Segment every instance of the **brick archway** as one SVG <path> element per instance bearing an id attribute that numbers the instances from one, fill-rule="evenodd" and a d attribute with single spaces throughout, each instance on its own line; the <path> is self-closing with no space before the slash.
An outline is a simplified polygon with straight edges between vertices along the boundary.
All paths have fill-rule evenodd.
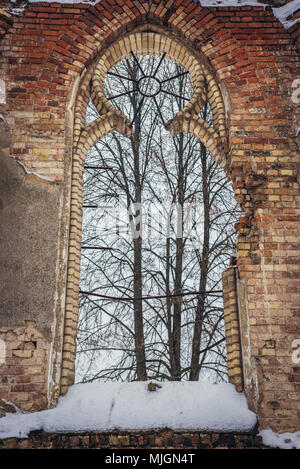
<path id="1" fill-rule="evenodd" d="M 299 308 L 297 294 L 297 269 L 299 217 L 299 144 L 295 137 L 298 126 L 299 107 L 290 98 L 292 84 L 299 74 L 299 60 L 293 38 L 295 31 L 286 31 L 269 10 L 259 7 L 223 8 L 203 8 L 192 0 L 181 2 L 126 0 L 93 5 L 32 4 L 19 16 L 9 21 L 0 45 L 1 77 L 7 84 L 7 103 L 0 108 L 13 134 L 9 153 L 37 175 L 24 175 L 28 189 L 40 191 L 48 202 L 52 194 L 58 192 L 58 199 L 53 203 L 58 227 L 54 234 L 57 247 L 48 246 L 57 263 L 50 265 L 51 275 L 48 284 L 54 299 L 44 303 L 36 297 L 34 289 L 27 288 L 28 308 L 11 301 L 6 304 L 6 316 L 10 303 L 16 313 L 1 322 L 0 331 L 5 340 L 10 328 L 19 326 L 33 318 L 39 332 L 47 321 L 40 321 L 38 310 L 44 310 L 51 328 L 41 341 L 47 365 L 39 364 L 44 380 L 38 389 L 50 406 L 55 404 L 59 393 L 60 384 L 67 385 L 72 374 L 72 367 L 61 377 L 61 368 L 64 326 L 76 331 L 76 322 L 65 314 L 65 296 L 76 311 L 77 298 L 69 283 L 66 287 L 69 231 L 80 233 L 80 223 L 69 218 L 71 201 L 72 149 L 81 131 L 76 103 L 85 103 L 84 82 L 97 58 L 116 41 L 136 28 L 150 23 L 160 30 L 175 36 L 182 46 L 191 49 L 214 79 L 210 94 L 218 90 L 218 107 L 224 106 L 224 114 L 218 114 L 221 144 L 227 139 L 226 170 L 244 214 L 237 226 L 238 231 L 236 277 L 237 288 L 231 288 L 233 275 L 227 279 L 229 305 L 233 312 L 239 307 L 245 389 L 250 406 L 258 413 L 262 427 L 268 426 L 283 431 L 296 430 L 300 417 L 292 406 L 286 406 L 285 401 L 295 402 L 297 394 L 297 367 L 291 360 L 293 340 L 299 337 Z M 25 392 L 34 399 L 34 391 L 29 387 L 19 391 L 11 391 L 8 385 L 7 399 L 17 392 L 16 403 L 22 407 Z M 74 357 L 72 341 L 68 342 L 65 335 L 64 359 Z M 122 129 L 124 122 L 111 115 L 110 126 Z M 24 352 L 24 371 L 33 366 Z M 191 131 L 191 119 L 180 123 L 186 130 Z M 227 134 L 220 130 L 226 116 Z M 69 264 L 68 275 L 78 275 Z M 73 184 L 73 196 L 81 188 Z M 43 245 L 41 240 L 36 250 L 42 252 Z M 17 277 L 16 283 L 22 282 L 22 277 Z"/>
<path id="2" fill-rule="evenodd" d="M 66 300 L 61 392 L 65 394 L 69 385 L 74 383 L 75 368 L 78 305 L 81 247 L 81 234 L 83 191 L 83 180 L 84 162 L 89 149 L 103 137 L 114 130 L 126 136 L 131 135 L 131 128 L 129 120 L 112 106 L 104 95 L 104 82 L 107 72 L 117 63 L 129 57 L 132 51 L 137 55 L 163 55 L 178 63 L 189 72 L 193 83 L 193 95 L 190 101 L 165 127 L 174 135 L 180 132 L 190 133 L 200 140 L 209 150 L 212 156 L 219 165 L 224 168 L 229 166 L 227 151 L 228 146 L 224 106 L 220 91 L 212 75 L 204 64 L 183 44 L 171 33 L 156 25 L 149 23 L 138 27 L 129 33 L 123 35 L 102 51 L 89 67 L 80 84 L 75 109 L 73 153 L 72 164 L 72 179 L 70 225 L 67 288 L 68 294 Z M 242 379 L 241 372 L 241 363 L 236 354 L 240 354 L 240 347 L 239 332 L 233 340 L 228 338 L 230 346 L 235 350 L 234 358 L 228 360 L 228 370 L 235 369 L 235 377 L 233 381 L 241 388 Z M 101 116 L 86 127 L 85 123 L 87 104 L 91 98 Z M 214 128 L 199 117 L 202 106 L 207 99 L 213 113 Z M 229 350 L 229 359 L 233 350 Z M 234 330 L 238 331 L 238 324 Z"/>

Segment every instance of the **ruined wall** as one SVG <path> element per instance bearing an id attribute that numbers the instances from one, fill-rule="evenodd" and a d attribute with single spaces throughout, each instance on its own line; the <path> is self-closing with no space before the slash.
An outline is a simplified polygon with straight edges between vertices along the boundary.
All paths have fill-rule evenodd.
<path id="1" fill-rule="evenodd" d="M 7 101 L 0 108 L 11 134 L 10 156 L 23 163 L 28 170 L 56 181 L 51 183 L 26 173 L 14 160 L 7 162 L 6 156 L 0 155 L 5 174 L 0 198 L 5 195 L 6 205 L 0 211 L 1 223 L 5 212 L 2 243 L 5 268 L 0 271 L 6 285 L 0 312 L 1 330 L 5 335 L 8 328 L 26 327 L 25 321 L 41 335 L 33 354 L 38 353 L 39 341 L 47 359 L 47 374 L 41 364 L 39 375 L 47 377 L 40 390 L 49 405 L 55 404 L 59 391 L 61 355 L 63 340 L 65 296 L 76 304 L 76 292 L 66 289 L 66 279 L 72 162 L 73 111 L 79 82 L 89 66 L 102 50 L 123 33 L 131 30 L 138 24 L 153 22 L 173 33 L 195 51 L 212 72 L 221 91 L 226 111 L 229 150 L 227 172 L 244 213 L 236 227 L 239 232 L 237 247 L 237 287 L 245 390 L 250 405 L 258 414 L 261 428 L 270 427 L 277 431 L 299 430 L 299 371 L 292 358 L 294 340 L 299 338 L 299 234 L 299 143 L 295 137 L 299 124 L 299 107 L 291 98 L 293 82 L 300 74 L 296 27 L 286 31 L 270 10 L 263 7 L 221 8 L 202 8 L 191 0 L 181 1 L 105 0 L 95 6 L 85 4 L 67 5 L 42 3 L 31 5 L 20 15 L 13 18 L 0 44 L 0 77 L 6 81 Z M 24 331 L 20 333 L 20 345 L 13 346 L 9 364 L 12 383 L 18 378 L 14 368 L 21 360 L 26 369 L 26 347 L 32 347 L 22 335 Z M 34 391 L 20 389 L 14 403 L 22 407 L 27 400 L 34 402 Z M 0 379 L 7 377 L 7 369 L 0 364 Z M 13 355 L 13 349 L 22 351 L 21 356 Z M 33 221 L 33 213 L 40 214 Z"/>
<path id="2" fill-rule="evenodd" d="M 5 357 L 5 363 L 1 364 L 0 393 L 0 417 L 4 415 L 8 412 L 14 411 L 14 408 L 7 407 L 7 401 L 16 405 L 26 411 L 32 411 L 46 408 L 49 403 L 47 397 L 48 369 L 49 355 L 49 343 L 42 334 L 36 329 L 34 321 L 25 320 L 25 326 L 15 327 L 9 327 L 1 326 L 0 331 L 0 339 L 6 344 Z"/>
<path id="3" fill-rule="evenodd" d="M 61 197 L 61 188 L 56 184 L 27 171 L 16 159 L 9 156 L 9 149 L 11 134 L 7 122 L 1 119 L 0 126 L 0 279 L 0 337 L 3 347 L 1 360 L 0 397 L 10 401 L 27 411 L 45 408 L 50 404 L 48 385 L 49 359 L 53 345 L 54 318 L 53 314 L 56 298 L 58 234 L 59 226 L 59 201 Z M 22 119 L 22 110 L 18 114 Z"/>
<path id="4" fill-rule="evenodd" d="M 242 391 L 244 387 L 243 384 L 242 355 L 240 335 L 241 331 L 240 326 L 239 309 L 238 304 L 235 265 L 234 265 L 223 272 L 222 279 L 224 314 L 225 329 L 227 356 L 228 378 L 229 382 L 235 385 L 237 391 Z"/>
<path id="5" fill-rule="evenodd" d="M 1 200 L 0 223 L 1 252 L 0 263 L 0 290 L 2 310 L 1 325 L 11 326 L 16 325 L 23 325 L 26 318 L 35 321 L 38 328 L 50 342 L 51 338 L 51 323 L 49 319 L 52 315 L 56 284 L 56 262 L 57 240 L 59 220 L 59 196 L 60 188 L 33 174 L 27 174 L 17 161 L 6 156 L 2 156 L 0 160 L 0 182 Z"/>

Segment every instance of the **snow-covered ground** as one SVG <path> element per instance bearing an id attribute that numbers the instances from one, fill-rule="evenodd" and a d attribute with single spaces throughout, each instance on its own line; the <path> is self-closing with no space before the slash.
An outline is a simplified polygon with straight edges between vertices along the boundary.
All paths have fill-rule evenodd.
<path id="1" fill-rule="evenodd" d="M 160 383 L 161 387 L 154 392 L 148 390 L 148 382 L 131 382 L 89 383 L 73 385 L 65 396 L 61 397 L 56 408 L 33 413 L 23 413 L 19 411 L 15 414 L 8 414 L 0 420 L 0 438 L 19 437 L 27 437 L 30 431 L 42 429 L 47 432 L 86 431 L 101 431 L 117 429 L 124 430 L 153 429 L 163 428 L 199 430 L 231 431 L 245 431 L 250 430 L 256 425 L 256 415 L 248 409 L 245 396 L 241 393 L 237 393 L 233 385 L 228 383 L 213 384 L 199 381 L 200 382 L 166 382 Z"/>
<path id="2" fill-rule="evenodd" d="M 269 429 L 265 429 L 258 434 L 262 437 L 264 445 L 276 448 L 285 449 L 300 449 L 300 431 L 293 433 L 288 433 L 278 434 Z"/>

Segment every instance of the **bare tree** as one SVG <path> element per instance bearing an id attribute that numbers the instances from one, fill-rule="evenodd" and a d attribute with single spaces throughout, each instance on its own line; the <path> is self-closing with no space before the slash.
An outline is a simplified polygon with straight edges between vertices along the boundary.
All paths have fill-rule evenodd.
<path id="1" fill-rule="evenodd" d="M 212 158 L 205 146 L 192 136 L 183 134 L 173 137 L 166 131 L 163 124 L 180 110 L 191 96 L 192 88 L 189 76 L 177 65 L 167 60 L 147 56 L 137 59 L 128 59 L 115 66 L 106 82 L 107 94 L 113 104 L 133 121 L 132 138 L 124 137 L 114 132 L 97 143 L 89 153 L 86 162 L 81 285 L 77 365 L 79 379 L 85 381 L 98 379 L 143 380 L 149 378 L 179 380 L 197 380 L 202 376 L 226 380 L 226 360 L 222 300 L 219 293 L 221 273 L 234 249 L 234 224 L 238 211 L 226 176 Z M 144 95 L 152 94 L 146 89 L 142 95 L 138 86 L 132 88 L 132 82 L 141 84 L 141 68 L 147 77 L 156 73 L 166 92 L 155 94 L 155 99 L 145 99 Z M 202 118 L 212 123 L 211 113 L 207 102 L 201 113 Z M 98 116 L 91 102 L 86 120 L 91 121 Z M 143 86 L 155 86 L 152 80 L 143 80 Z"/>

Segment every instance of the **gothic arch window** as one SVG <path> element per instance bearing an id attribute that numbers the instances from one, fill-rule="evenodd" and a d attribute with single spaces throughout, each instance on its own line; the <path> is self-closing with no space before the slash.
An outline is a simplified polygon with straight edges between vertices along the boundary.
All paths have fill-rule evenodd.
<path id="1" fill-rule="evenodd" d="M 145 26 L 139 28 L 118 40 L 105 50 L 90 67 L 82 80 L 77 99 L 75 111 L 73 163 L 69 255 L 63 357 L 61 387 L 62 392 L 66 391 L 68 386 L 74 382 L 74 364 L 76 349 L 76 339 L 78 323 L 78 301 L 80 270 L 80 254 L 82 238 L 82 216 L 84 169 L 91 169 L 86 162 L 86 157 L 95 144 L 115 132 L 127 137 L 131 136 L 140 110 L 146 101 L 151 101 L 158 117 L 166 130 L 172 135 L 191 134 L 208 150 L 218 167 L 225 168 L 227 164 L 226 157 L 226 132 L 224 107 L 219 89 L 213 77 L 207 68 L 187 47 L 158 28 Z M 131 114 L 123 112 L 114 104 L 118 98 L 125 98 L 137 92 L 140 97 L 137 105 Z M 190 95 L 186 96 L 168 89 L 168 83 L 181 76 L 191 80 Z M 114 95 L 107 92 L 107 81 L 108 77 L 113 81 L 128 80 L 132 85 L 132 89 Z M 172 96 L 180 103 L 175 113 L 162 112 L 159 100 L 160 94 Z M 136 77 L 123 75 L 114 67 L 126 60 L 138 69 Z M 179 65 L 178 74 L 174 70 L 167 76 L 160 73 L 165 61 Z M 144 70 L 140 57 L 153 56 L 157 57 L 151 70 Z M 96 115 L 94 120 L 86 123 L 86 111 L 91 101 Z M 206 102 L 212 117 L 211 123 L 204 119 L 202 112 Z M 141 344 L 135 343 L 135 349 L 141 348 Z M 146 379 L 141 370 L 139 378 Z"/>

